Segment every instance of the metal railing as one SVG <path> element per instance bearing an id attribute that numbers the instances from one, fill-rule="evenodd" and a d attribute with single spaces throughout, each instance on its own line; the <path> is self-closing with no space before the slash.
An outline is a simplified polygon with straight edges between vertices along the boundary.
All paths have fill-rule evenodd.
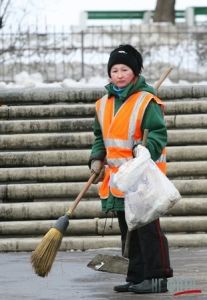
<path id="1" fill-rule="evenodd" d="M 66 31 L 58 32 L 54 29 L 50 30 L 46 28 L 40 31 L 38 28 L 31 30 L 31 28 L 26 29 L 0 31 L 0 81 L 10 82 L 15 80 L 15 75 L 26 70 L 29 74 L 38 72 L 42 74 L 45 82 L 61 81 L 67 78 L 71 78 L 78 81 L 82 78 L 88 78 L 96 76 L 107 77 L 106 66 L 109 54 L 112 49 L 123 43 L 129 43 L 133 45 L 142 53 L 144 60 L 144 68 L 143 73 L 148 79 L 154 81 L 159 77 L 160 70 L 172 65 L 174 69 L 170 76 L 173 81 L 183 80 L 196 81 L 206 80 L 207 60 L 207 37 L 206 32 L 207 26 L 186 27 L 182 24 L 173 25 L 143 24 L 137 25 L 121 26 L 106 26 L 102 27 L 94 26 L 82 31 L 77 28 L 72 28 Z"/>

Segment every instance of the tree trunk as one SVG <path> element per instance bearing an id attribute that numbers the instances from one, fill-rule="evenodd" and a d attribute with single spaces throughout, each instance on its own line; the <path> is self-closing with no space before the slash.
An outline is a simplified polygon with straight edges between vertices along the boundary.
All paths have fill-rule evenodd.
<path id="1" fill-rule="evenodd" d="M 154 15 L 153 21 L 156 22 L 169 22 L 174 24 L 175 22 L 175 1 L 177 0 L 157 0 L 157 2 Z"/>

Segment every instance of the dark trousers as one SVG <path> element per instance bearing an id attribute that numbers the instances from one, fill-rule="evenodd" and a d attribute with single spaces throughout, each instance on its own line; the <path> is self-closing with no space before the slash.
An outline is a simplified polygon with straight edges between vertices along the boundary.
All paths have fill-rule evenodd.
<path id="1" fill-rule="evenodd" d="M 165 278 L 173 276 L 173 271 L 170 266 L 169 251 L 168 242 L 160 227 L 159 219 L 158 219 L 138 229 L 132 231 L 130 235 L 129 250 L 129 262 L 128 271 L 126 279 L 127 282 L 133 282 L 137 283 L 141 282 L 145 279 L 156 278 Z M 122 255 L 124 250 L 126 238 L 127 230 L 128 230 L 124 212 L 118 210 L 117 215 L 120 229 L 121 233 L 122 249 Z"/>

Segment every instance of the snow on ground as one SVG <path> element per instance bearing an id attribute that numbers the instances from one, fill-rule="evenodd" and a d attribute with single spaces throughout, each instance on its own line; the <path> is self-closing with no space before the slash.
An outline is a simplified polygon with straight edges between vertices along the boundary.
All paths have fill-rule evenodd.
<path id="1" fill-rule="evenodd" d="M 2 81 L 1 83 L 0 81 L 0 89 L 24 88 L 47 87 L 61 87 L 65 88 L 72 87 L 81 87 L 79 88 L 88 87 L 103 87 L 108 83 L 108 79 L 106 78 L 101 77 L 97 76 L 86 80 L 84 78 L 79 81 L 76 81 L 70 78 L 66 78 L 61 82 L 45 83 L 43 80 L 43 76 L 39 73 L 28 74 L 25 70 L 15 76 L 14 82 L 6 83 Z M 166 78 L 162 85 L 168 86 L 177 85 L 207 85 L 207 81 L 194 82 L 190 82 L 182 80 L 179 81 L 175 83 L 170 80 L 170 79 Z"/>

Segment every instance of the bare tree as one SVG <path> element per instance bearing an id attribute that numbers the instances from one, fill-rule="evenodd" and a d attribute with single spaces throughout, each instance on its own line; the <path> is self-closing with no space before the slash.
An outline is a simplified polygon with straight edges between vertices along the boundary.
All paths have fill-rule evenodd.
<path id="1" fill-rule="evenodd" d="M 0 0 L 0 28 L 1 30 L 4 26 L 9 13 L 9 10 L 8 10 L 11 3 L 11 0 Z"/>
<path id="2" fill-rule="evenodd" d="M 174 24 L 175 22 L 175 4 L 176 0 L 157 0 L 154 16 L 153 21 L 156 22 L 170 22 Z"/>

